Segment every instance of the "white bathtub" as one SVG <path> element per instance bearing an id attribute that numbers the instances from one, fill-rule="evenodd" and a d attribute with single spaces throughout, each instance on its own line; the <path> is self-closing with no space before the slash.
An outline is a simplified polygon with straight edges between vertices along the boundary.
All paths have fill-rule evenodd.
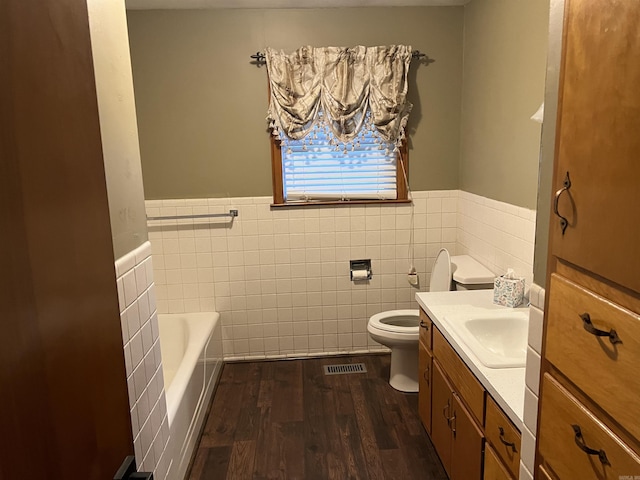
<path id="1" fill-rule="evenodd" d="M 191 459 L 216 384 L 222 367 L 222 341 L 219 314 L 215 312 L 181 314 L 162 314 L 158 315 L 168 417 L 171 441 L 169 446 L 170 462 L 168 480 L 183 480 Z"/>

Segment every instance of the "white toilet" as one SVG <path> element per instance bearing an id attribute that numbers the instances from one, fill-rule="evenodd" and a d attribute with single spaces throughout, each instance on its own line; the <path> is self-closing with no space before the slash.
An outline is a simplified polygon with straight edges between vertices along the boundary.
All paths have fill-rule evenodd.
<path id="1" fill-rule="evenodd" d="M 379 313 L 372 316 L 368 322 L 367 329 L 371 337 L 377 342 L 391 348 L 390 377 L 389 384 L 397 390 L 404 392 L 418 392 L 418 364 L 419 310 L 393 310 Z M 493 288 L 494 274 L 484 266 L 468 255 L 455 256 L 451 257 L 446 249 L 441 249 L 437 257 L 432 271 L 429 292 L 448 291 L 453 287 L 457 290 L 463 290 Z"/>

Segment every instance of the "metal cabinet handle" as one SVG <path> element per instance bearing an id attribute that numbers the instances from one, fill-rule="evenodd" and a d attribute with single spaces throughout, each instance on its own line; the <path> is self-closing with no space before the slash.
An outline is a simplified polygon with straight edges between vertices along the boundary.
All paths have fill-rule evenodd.
<path id="1" fill-rule="evenodd" d="M 449 418 L 449 424 L 451 429 L 454 436 L 456 435 L 456 413 L 454 410 L 453 416 Z"/>
<path id="2" fill-rule="evenodd" d="M 422 320 L 420 320 L 420 324 L 419 324 L 421 328 L 425 328 L 427 330 L 429 329 L 429 325 Z"/>
<path id="3" fill-rule="evenodd" d="M 583 322 L 583 326 L 586 331 L 595 336 L 602 337 L 607 336 L 612 344 L 623 343 L 619 337 L 615 329 L 611 329 L 610 331 L 606 331 L 598 329 L 594 326 L 590 318 L 590 313 L 584 313 L 579 316 Z"/>
<path id="4" fill-rule="evenodd" d="M 450 419 L 450 418 L 448 414 L 449 413 L 450 405 L 449 400 L 446 405 L 443 409 L 443 415 L 449 425 Z M 446 412 L 448 413 L 445 413 Z"/>
<path id="5" fill-rule="evenodd" d="M 500 441 L 506 446 L 511 448 L 514 453 L 518 452 L 517 451 L 515 442 L 511 442 L 507 441 L 504 437 L 505 432 L 503 427 L 499 427 L 500 436 L 499 437 Z"/>
<path id="6" fill-rule="evenodd" d="M 423 373 L 423 377 L 427 384 L 428 387 L 430 384 L 429 374 L 430 370 L 429 366 L 426 366 L 424 371 Z"/>
<path id="7" fill-rule="evenodd" d="M 554 201 L 554 205 L 553 207 L 555 215 L 560 218 L 560 224 L 562 231 L 563 236 L 568 225 L 568 221 L 566 217 L 563 216 L 559 213 L 558 204 L 560 197 L 564 192 L 569 190 L 571 186 L 571 180 L 570 182 L 569 172 L 567 171 L 565 179 L 563 183 L 563 187 L 555 193 Z"/>
<path id="8" fill-rule="evenodd" d="M 591 448 L 587 446 L 581 432 L 581 429 L 579 425 L 573 424 L 572 427 L 574 431 L 575 435 L 575 442 L 581 450 L 589 455 L 597 455 L 601 463 L 607 465 L 611 466 L 609 461 L 604 450 L 596 450 Z"/>

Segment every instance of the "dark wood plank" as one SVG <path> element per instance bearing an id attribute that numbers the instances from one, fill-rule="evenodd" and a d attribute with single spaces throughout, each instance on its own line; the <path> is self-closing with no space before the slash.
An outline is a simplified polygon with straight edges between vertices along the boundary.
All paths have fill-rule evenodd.
<path id="1" fill-rule="evenodd" d="M 328 442 L 322 401 L 323 393 L 329 389 L 325 382 L 325 378 L 317 361 L 312 360 L 304 364 L 304 376 L 303 380 L 304 390 L 303 400 L 304 412 L 304 430 L 305 462 L 305 478 L 311 480 L 316 479 L 320 480 L 328 478 L 328 467 L 326 463 L 326 457 L 328 449 Z"/>
<path id="2" fill-rule="evenodd" d="M 344 415 L 339 417 L 338 424 L 340 429 L 341 447 L 344 454 L 344 461 L 346 468 L 347 478 L 356 480 L 363 478 L 368 478 L 367 471 L 367 464 L 362 446 L 362 442 L 356 422 L 355 415 L 348 416 Z"/>
<path id="3" fill-rule="evenodd" d="M 229 461 L 231 456 L 232 448 L 231 446 L 221 446 L 205 449 L 206 457 L 202 473 L 200 477 L 202 480 L 227 478 L 227 474 L 229 469 Z M 228 478 L 234 478 L 233 476 Z"/>
<path id="4" fill-rule="evenodd" d="M 397 392 L 388 385 L 389 355 L 366 355 L 361 356 L 230 364 L 225 367 L 190 476 L 191 480 L 251 478 L 257 480 L 282 478 L 311 480 L 344 479 L 413 479 L 446 480 L 446 474 L 418 418 L 417 395 Z M 368 371 L 364 374 L 324 376 L 323 365 L 364 362 Z"/>
<path id="5" fill-rule="evenodd" d="M 253 467 L 256 449 L 255 441 L 236 441 L 233 445 L 230 456 L 228 468 L 227 477 L 239 480 L 249 479 L 253 479 Z"/>
<path id="6" fill-rule="evenodd" d="M 236 427 L 234 437 L 234 441 L 243 441 L 256 440 L 259 429 L 261 413 L 261 408 L 258 404 L 259 399 L 262 371 L 258 363 L 249 364 L 246 383 L 244 387 L 242 399 L 242 409 Z"/>
<path id="7" fill-rule="evenodd" d="M 248 384 L 249 363 L 239 364 L 225 365 L 215 396 L 200 442 L 200 447 L 232 446 L 244 407 L 243 403 L 245 388 Z"/>
<path id="8" fill-rule="evenodd" d="M 367 470 L 370 479 L 384 479 L 385 477 L 374 430 L 367 406 L 367 402 L 372 401 L 365 397 L 361 384 L 359 382 L 353 384 L 351 388 L 355 409 L 355 414 L 360 433 L 364 453 L 367 460 Z"/>
<path id="9" fill-rule="evenodd" d="M 282 361 L 275 363 L 274 378 L 273 403 L 271 413 L 273 421 L 283 423 L 287 422 L 302 421 L 303 417 L 303 402 L 302 361 Z"/>
<path id="10" fill-rule="evenodd" d="M 397 448 L 397 442 L 395 438 L 395 431 L 393 427 L 393 420 L 388 418 L 391 411 L 391 406 L 379 401 L 374 401 L 368 400 L 379 398 L 377 395 L 376 381 L 368 379 L 361 382 L 367 411 L 373 430 L 378 448 L 382 450 Z"/>

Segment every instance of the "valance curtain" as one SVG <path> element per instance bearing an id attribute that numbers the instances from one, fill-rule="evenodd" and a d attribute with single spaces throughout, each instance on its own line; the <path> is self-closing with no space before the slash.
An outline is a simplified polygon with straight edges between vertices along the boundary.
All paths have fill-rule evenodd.
<path id="1" fill-rule="evenodd" d="M 404 137 L 404 131 L 412 105 L 407 101 L 408 75 L 412 53 L 411 46 L 398 45 L 369 47 L 359 46 L 346 48 L 338 47 L 303 47 L 290 54 L 267 48 L 265 54 L 270 86 L 270 102 L 268 116 L 273 134 L 284 140 L 289 139 L 302 140 L 315 128 L 328 129 L 338 141 L 347 144 L 353 141 L 363 128 L 369 129 L 383 141 L 399 146 Z"/>

